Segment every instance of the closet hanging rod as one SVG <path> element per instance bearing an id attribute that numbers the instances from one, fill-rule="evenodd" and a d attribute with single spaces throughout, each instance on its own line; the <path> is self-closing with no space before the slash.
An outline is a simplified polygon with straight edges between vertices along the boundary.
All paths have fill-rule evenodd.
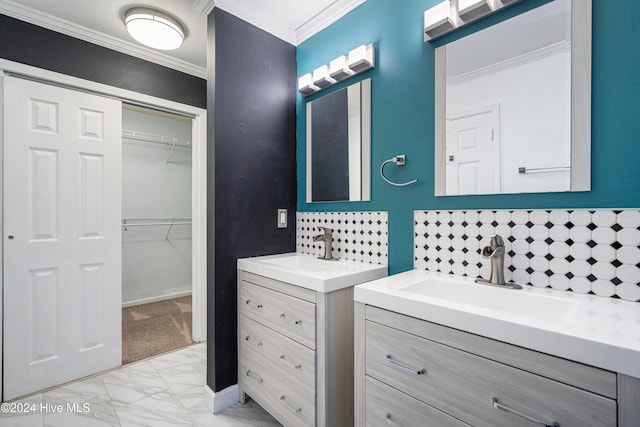
<path id="1" fill-rule="evenodd" d="M 171 218 L 123 218 L 122 223 L 123 231 L 128 231 L 128 227 L 155 226 L 169 226 L 165 239 L 168 239 L 168 236 L 172 229 L 174 225 L 191 225 L 192 223 L 191 218 L 181 218 L 173 217 Z M 134 222 L 132 223 L 128 221 L 147 221 L 145 222 Z"/>
<path id="2" fill-rule="evenodd" d="M 122 226 L 126 228 L 128 227 L 145 226 L 162 226 L 185 225 L 190 225 L 193 223 L 190 221 L 177 221 L 175 222 L 158 222 L 136 223 L 122 223 Z"/>
<path id="3" fill-rule="evenodd" d="M 157 143 L 174 147 L 176 146 L 188 148 L 192 148 L 191 141 L 182 139 L 157 135 L 141 132 L 123 129 L 122 132 L 122 138 L 131 140 L 148 142 Z"/>
<path id="4" fill-rule="evenodd" d="M 167 222 L 176 221 L 191 221 L 191 218 L 185 217 L 124 217 L 126 218 L 122 218 L 123 222 L 132 221 L 151 221 L 155 222 L 160 221 L 169 221 Z"/>

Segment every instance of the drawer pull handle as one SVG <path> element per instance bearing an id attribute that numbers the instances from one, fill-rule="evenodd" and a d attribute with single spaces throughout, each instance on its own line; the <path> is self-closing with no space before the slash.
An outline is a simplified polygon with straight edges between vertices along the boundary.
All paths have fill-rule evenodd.
<path id="1" fill-rule="evenodd" d="M 248 334 L 245 338 L 246 341 L 258 347 L 262 346 L 262 342 L 255 341 L 251 340 L 251 336 L 249 335 Z"/>
<path id="2" fill-rule="evenodd" d="M 417 375 L 423 375 L 427 373 L 426 369 L 416 369 L 399 362 L 392 359 L 392 356 L 388 354 L 386 357 L 387 363 Z"/>
<path id="3" fill-rule="evenodd" d="M 290 405 L 286 400 L 286 396 L 284 395 L 283 394 L 280 398 L 281 401 L 287 406 L 289 410 L 295 414 L 298 414 L 302 412 L 302 409 L 298 407 L 298 408 L 295 407 Z"/>
<path id="4" fill-rule="evenodd" d="M 257 376 L 250 371 L 252 370 L 247 370 L 245 374 L 246 374 L 246 376 L 254 380 L 258 383 L 261 384 L 263 383 L 263 379 Z"/>
<path id="5" fill-rule="evenodd" d="M 250 299 L 246 299 L 245 302 L 248 305 L 252 306 L 256 308 L 261 309 L 263 308 L 263 305 L 261 304 L 252 304 Z"/>
<path id="6" fill-rule="evenodd" d="M 293 364 L 289 362 L 286 360 L 286 356 L 284 354 L 280 356 L 280 360 L 287 366 L 293 369 L 301 369 L 301 364 Z"/>
<path id="7" fill-rule="evenodd" d="M 292 321 L 290 322 L 294 325 L 300 325 L 302 322 L 302 320 L 294 320 L 296 321 Z M 279 315 L 281 319 L 285 319 L 287 314 L 283 313 Z"/>
<path id="8" fill-rule="evenodd" d="M 508 407 L 499 403 L 497 398 L 493 397 L 491 399 L 492 406 L 496 409 L 500 410 L 516 415 L 529 421 L 536 424 L 546 427 L 560 427 L 560 424 L 556 422 L 547 423 L 522 413 L 514 409 Z"/>
<path id="9" fill-rule="evenodd" d="M 386 419 L 386 423 L 391 426 L 394 427 L 401 427 L 401 426 L 392 420 L 392 417 L 390 413 L 387 413 L 385 417 Z"/>

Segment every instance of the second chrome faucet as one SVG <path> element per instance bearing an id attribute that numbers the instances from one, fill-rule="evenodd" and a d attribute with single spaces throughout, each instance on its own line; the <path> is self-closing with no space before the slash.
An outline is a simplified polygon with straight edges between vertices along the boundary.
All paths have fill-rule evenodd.
<path id="1" fill-rule="evenodd" d="M 504 275 L 504 265 L 505 249 L 504 242 L 501 236 L 497 234 L 493 234 L 490 239 L 490 244 L 481 250 L 481 254 L 483 258 L 491 259 L 491 271 L 489 280 L 480 278 L 476 279 L 476 283 L 513 289 L 522 289 L 522 286 L 518 284 L 506 282 Z"/>

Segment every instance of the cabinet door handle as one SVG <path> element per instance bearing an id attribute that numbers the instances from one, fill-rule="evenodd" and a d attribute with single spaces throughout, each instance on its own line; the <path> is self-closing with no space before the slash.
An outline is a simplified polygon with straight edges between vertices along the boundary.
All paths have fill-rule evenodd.
<path id="1" fill-rule="evenodd" d="M 280 399 L 288 409 L 292 412 L 296 414 L 298 414 L 302 412 L 302 409 L 298 407 L 298 408 L 295 407 L 289 404 L 286 400 L 286 396 L 284 395 L 283 394 L 280 398 Z"/>
<path id="2" fill-rule="evenodd" d="M 492 406 L 496 409 L 504 411 L 513 414 L 533 423 L 546 427 L 560 427 L 559 423 L 554 421 L 550 423 L 547 423 L 527 415 L 523 413 L 499 403 L 497 397 L 492 397 L 491 400 Z"/>
<path id="3" fill-rule="evenodd" d="M 391 426 L 394 427 L 402 427 L 401 425 L 393 421 L 392 417 L 390 413 L 387 413 L 385 416 L 386 423 Z"/>
<path id="4" fill-rule="evenodd" d="M 300 325 L 302 322 L 302 320 L 294 320 L 289 322 L 293 324 L 294 325 Z M 286 315 L 287 314 L 283 313 L 279 315 L 281 319 L 286 319 Z"/>
<path id="5" fill-rule="evenodd" d="M 291 363 L 286 360 L 286 357 L 283 353 L 280 357 L 280 360 L 287 366 L 293 369 L 301 369 L 301 364 L 295 364 Z"/>
<path id="6" fill-rule="evenodd" d="M 284 395 L 280 396 L 280 399 L 285 405 L 289 410 L 295 414 L 300 414 L 298 413 L 302 412 L 302 408 L 296 408 L 295 406 L 291 406 L 287 401 L 287 397 L 283 394 Z"/>
<path id="7" fill-rule="evenodd" d="M 389 364 L 417 375 L 423 375 L 427 373 L 426 369 L 416 369 L 395 360 L 393 360 L 391 355 L 387 353 L 386 358 L 386 360 Z"/>
<path id="8" fill-rule="evenodd" d="M 248 334 L 245 338 L 246 341 L 258 347 L 262 346 L 262 342 L 258 341 L 255 341 L 251 340 L 251 336 L 249 335 Z"/>
<path id="9" fill-rule="evenodd" d="M 261 384 L 263 383 L 263 379 L 257 376 L 250 371 L 252 370 L 247 370 L 245 373 L 246 376 L 252 379 L 258 383 Z"/>
<path id="10" fill-rule="evenodd" d="M 250 299 L 246 299 L 245 302 L 247 305 L 260 309 L 264 308 L 262 304 L 256 304 L 252 303 Z"/>

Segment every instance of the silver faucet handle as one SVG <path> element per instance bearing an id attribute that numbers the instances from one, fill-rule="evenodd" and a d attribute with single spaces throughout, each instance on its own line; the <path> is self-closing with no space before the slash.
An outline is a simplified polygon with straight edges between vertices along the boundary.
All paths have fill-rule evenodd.
<path id="1" fill-rule="evenodd" d="M 494 234 L 490 236 L 490 245 L 488 245 L 492 248 L 494 248 L 505 247 L 503 239 L 500 235 L 496 234 Z"/>
<path id="2" fill-rule="evenodd" d="M 327 235 L 331 235 L 333 230 L 327 227 L 319 226 L 318 229 L 323 232 L 323 234 Z"/>

